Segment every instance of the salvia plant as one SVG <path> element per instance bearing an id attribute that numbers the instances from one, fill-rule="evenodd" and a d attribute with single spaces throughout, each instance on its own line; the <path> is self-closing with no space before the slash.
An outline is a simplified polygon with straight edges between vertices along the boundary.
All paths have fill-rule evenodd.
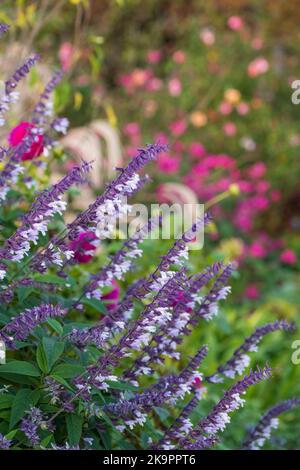
<path id="1" fill-rule="evenodd" d="M 198 351 L 189 358 L 184 353 L 185 340 L 197 327 L 213 320 L 218 313 L 218 305 L 230 292 L 229 281 L 236 265 L 216 262 L 197 275 L 188 272 L 189 245 L 202 225 L 211 222 L 209 213 L 198 220 L 170 248 L 153 271 L 125 287 L 121 298 L 113 292 L 125 279 L 126 273 L 134 271 L 150 232 L 159 229 L 161 218 L 150 219 L 123 243 L 100 268 L 88 263 L 93 257 L 98 240 L 109 236 L 113 226 L 113 219 L 128 212 L 131 207 L 122 201 L 134 194 L 147 182 L 147 177 L 140 175 L 140 170 L 166 148 L 158 143 L 139 150 L 127 167 L 117 169 L 118 175 L 92 203 L 69 223 L 64 223 L 63 217 L 72 188 L 86 184 L 93 163 L 84 161 L 51 187 L 42 190 L 29 171 L 32 167 L 43 168 L 43 160 L 55 145 L 56 133 L 65 132 L 68 121 L 54 116 L 50 96 L 63 75 L 57 71 L 43 90 L 28 118 L 9 132 L 7 147 L 1 147 L 0 193 L 2 234 L 0 274 L 1 280 L 0 347 L 0 449 L 7 449 L 206 449 L 214 446 L 229 423 L 232 413 L 243 406 L 248 388 L 271 378 L 272 371 L 267 364 L 249 370 L 250 354 L 256 351 L 261 340 L 270 333 L 277 331 L 292 331 L 295 326 L 285 321 L 276 321 L 257 328 L 234 353 L 231 358 L 206 378 L 201 371 L 201 365 L 209 351 L 208 345 L 199 345 Z M 260 448 L 270 436 L 271 429 L 277 426 L 279 414 L 300 404 L 298 397 L 280 404 L 269 410 L 245 441 L 244 448 Z M 33 55 L 7 79 L 0 100 L 0 124 L 4 125 L 7 112 L 18 98 L 17 87 L 40 57 Z M 223 394 L 207 415 L 195 420 L 193 413 L 217 383 L 227 381 Z M 101 313 L 100 319 L 95 322 L 90 309 Z M 0 35 L 6 33 L 8 26 L 1 24 Z"/>

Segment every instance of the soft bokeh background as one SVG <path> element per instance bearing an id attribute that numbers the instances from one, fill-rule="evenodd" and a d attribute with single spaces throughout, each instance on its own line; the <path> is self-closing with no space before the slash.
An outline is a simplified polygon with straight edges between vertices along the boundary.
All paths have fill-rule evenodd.
<path id="1" fill-rule="evenodd" d="M 0 20 L 12 24 L 8 42 L 1 45 L 1 79 L 5 77 L 29 52 L 36 51 L 42 54 L 41 64 L 31 74 L 23 88 L 28 90 L 17 112 L 10 116 L 11 125 L 16 124 L 31 106 L 35 93 L 54 68 L 60 66 L 65 70 L 65 77 L 55 96 L 56 110 L 70 119 L 72 131 L 61 141 L 64 150 L 55 154 L 49 164 L 48 179 L 70 165 L 70 160 L 83 156 L 95 158 L 94 191 L 99 192 L 105 181 L 113 176 L 113 167 L 122 165 L 132 157 L 139 146 L 157 139 L 170 144 L 170 152 L 162 155 L 150 171 L 153 180 L 138 197 L 139 202 L 174 201 L 207 203 L 216 197 L 221 201 L 213 206 L 214 223 L 207 231 L 204 250 L 192 252 L 191 270 L 197 270 L 216 260 L 238 260 L 239 268 L 233 282 L 233 292 L 216 321 L 204 331 L 197 331 L 190 341 L 188 353 L 192 353 L 203 341 L 210 345 L 210 356 L 204 365 L 208 372 L 227 357 L 256 326 L 280 318 L 287 318 L 299 324 L 300 210 L 299 196 L 300 142 L 299 115 L 300 107 L 291 103 L 292 81 L 300 79 L 299 50 L 299 9 L 296 1 L 214 0 L 203 2 L 196 0 L 116 0 L 10 1 L 2 0 L 0 10 Z M 253 364 L 268 360 L 275 371 L 273 380 L 250 391 L 251 400 L 233 419 L 233 425 L 226 431 L 225 447 L 233 448 L 241 441 L 240 429 L 255 421 L 266 408 L 277 401 L 300 393 L 299 377 L 300 367 L 291 363 L 292 342 L 300 336 L 296 333 L 291 337 L 276 335 L 265 339 L 260 351 L 253 359 Z M 273 447 L 297 447 L 296 412 L 286 415 L 281 426 L 280 438 L 273 440 Z M 168 243 L 156 243 L 156 254 L 152 247 L 139 269 L 141 274 L 149 272 Z M 115 243 L 102 249 L 114 251 Z M 84 205 L 92 195 L 87 194 Z"/>

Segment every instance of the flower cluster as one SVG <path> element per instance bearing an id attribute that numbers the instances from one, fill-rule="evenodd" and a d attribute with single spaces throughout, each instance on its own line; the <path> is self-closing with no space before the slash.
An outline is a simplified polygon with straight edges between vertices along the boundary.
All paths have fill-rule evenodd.
<path id="1" fill-rule="evenodd" d="M 139 173 L 145 165 L 167 151 L 166 145 L 156 143 L 140 149 L 125 168 L 117 168 L 118 175 L 89 206 L 67 224 L 61 216 L 68 206 L 63 198 L 71 185 L 84 183 L 91 164 L 84 162 L 51 187 L 37 194 L 30 208 L 14 225 L 7 227 L 8 235 L 0 248 L 2 289 L 1 298 L 5 304 L 5 310 L 0 316 L 0 339 L 8 351 L 7 363 L 0 366 L 0 380 L 7 381 L 1 403 L 5 410 L 1 415 L 0 448 L 48 448 L 59 449 L 104 448 L 108 436 L 116 447 L 121 437 L 127 442 L 133 428 L 135 445 L 160 449 L 201 449 L 212 447 L 229 422 L 231 413 L 243 406 L 245 393 L 249 387 L 271 377 L 269 366 L 250 372 L 237 382 L 226 387 L 225 394 L 206 417 L 195 423 L 192 412 L 221 375 L 229 381 L 248 366 L 247 352 L 254 351 L 264 335 L 277 330 L 293 330 L 293 326 L 284 321 L 276 321 L 259 328 L 234 353 L 231 359 L 211 376 L 205 377 L 203 364 L 208 354 L 208 345 L 192 345 L 189 358 L 185 352 L 185 342 L 200 324 L 205 325 L 218 314 L 220 302 L 226 299 L 230 291 L 229 280 L 236 267 L 234 263 L 215 262 L 197 274 L 190 274 L 189 249 L 199 231 L 211 222 L 211 216 L 205 213 L 172 245 L 148 273 L 134 282 L 129 281 L 123 292 L 123 284 L 138 266 L 137 260 L 143 257 L 147 235 L 161 224 L 161 216 L 147 221 L 144 227 L 139 227 L 123 244 L 118 240 L 107 263 L 101 269 L 96 262 L 95 244 L 114 230 L 114 220 L 131 210 L 125 199 L 136 193 L 147 181 L 147 177 L 140 177 Z M 32 119 L 22 123 L 10 133 L 10 148 L 5 151 L 3 169 L 0 175 L 0 188 L 5 188 L 3 200 L 9 212 L 11 201 L 4 198 L 13 183 L 18 183 L 19 169 L 25 169 L 26 161 L 52 143 L 51 130 L 64 132 L 67 122 L 62 118 L 47 119 L 52 113 L 47 101 L 62 75 L 58 72 L 51 79 L 35 106 Z M 155 413 L 162 409 L 178 414 L 164 429 L 153 431 L 144 444 L 144 431 L 153 427 Z M 26 72 L 31 63 L 14 74 L 8 86 L 8 93 Z M 104 301 L 110 297 L 119 302 L 105 310 Z M 97 322 L 93 321 L 95 309 L 103 314 Z M 179 63 L 185 58 L 179 52 L 174 59 Z M 59 219 L 60 232 L 56 233 L 55 219 Z M 106 292 L 113 286 L 117 293 Z M 44 132 L 48 124 L 51 133 Z M 11 431 L 12 422 L 17 432 Z M 22 404 L 16 414 L 16 406 Z"/>

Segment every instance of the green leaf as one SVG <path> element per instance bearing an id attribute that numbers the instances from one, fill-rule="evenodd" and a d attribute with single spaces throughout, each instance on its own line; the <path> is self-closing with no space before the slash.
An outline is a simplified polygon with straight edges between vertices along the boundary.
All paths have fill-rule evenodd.
<path id="1" fill-rule="evenodd" d="M 59 383 L 68 389 L 72 391 L 73 389 L 67 381 L 63 378 L 62 377 L 52 373 L 51 376 L 52 377 Z"/>
<path id="2" fill-rule="evenodd" d="M 107 381 L 107 383 L 111 389 L 121 390 L 138 391 L 139 389 L 139 387 L 137 387 L 131 384 L 123 382 Z"/>
<path id="3" fill-rule="evenodd" d="M 36 275 L 35 278 L 36 281 L 44 283 L 49 283 L 61 285 L 65 285 L 66 284 L 66 280 L 60 277 L 53 274 L 48 274 L 44 275 Z"/>
<path id="4" fill-rule="evenodd" d="M 63 363 L 54 367 L 53 371 L 52 371 L 54 375 L 60 376 L 64 378 L 72 378 L 83 373 L 86 369 L 84 367 L 78 364 L 73 364 Z"/>
<path id="5" fill-rule="evenodd" d="M 65 342 L 59 341 L 54 337 L 48 337 L 44 336 L 42 340 L 42 344 L 40 344 L 37 350 L 37 361 L 40 368 L 43 372 L 48 373 L 52 368 L 55 363 L 60 357 L 64 350 Z"/>
<path id="6" fill-rule="evenodd" d="M 19 429 L 15 429 L 11 431 L 4 436 L 8 439 L 13 439 L 16 434 L 17 434 L 18 430 Z"/>
<path id="7" fill-rule="evenodd" d="M 34 292 L 34 288 L 30 286 L 26 287 L 19 287 L 17 290 L 18 299 L 20 303 L 23 303 L 26 299 L 28 297 Z"/>
<path id="8" fill-rule="evenodd" d="M 44 438 L 41 442 L 40 447 L 46 448 L 49 444 L 51 441 L 53 437 L 53 434 L 49 434 L 48 436 Z"/>
<path id="9" fill-rule="evenodd" d="M 74 446 L 78 444 L 80 440 L 82 432 L 83 418 L 75 414 L 68 414 L 66 417 L 67 430 L 68 434 L 68 440 L 71 446 Z"/>
<path id="10" fill-rule="evenodd" d="M 62 335 L 63 333 L 63 328 L 61 324 L 56 319 L 50 318 L 47 322 L 50 327 L 59 335 Z"/>
<path id="11" fill-rule="evenodd" d="M 105 306 L 104 302 L 101 301 L 95 298 L 84 298 L 79 301 L 85 305 L 89 306 L 96 310 L 97 312 L 102 313 L 106 315 L 107 314 L 107 310 Z"/>
<path id="12" fill-rule="evenodd" d="M 10 394 L 2 394 L 4 395 L 0 395 L 0 409 L 12 408 L 11 407 L 12 403 L 14 398 L 14 396 Z"/>
<path id="13" fill-rule="evenodd" d="M 40 371 L 32 364 L 28 362 L 24 361 L 19 361 L 15 360 L 17 361 L 12 361 L 2 365 L 0 365 L 0 377 L 3 374 L 7 375 L 8 374 L 15 374 L 28 376 L 35 377 L 39 377 L 40 375 Z"/>
<path id="14" fill-rule="evenodd" d="M 9 425 L 10 429 L 24 416 L 25 412 L 30 410 L 30 407 L 36 404 L 40 396 L 40 392 L 36 390 L 34 391 L 27 389 L 20 389 L 15 396 L 13 401 L 12 406 Z"/>

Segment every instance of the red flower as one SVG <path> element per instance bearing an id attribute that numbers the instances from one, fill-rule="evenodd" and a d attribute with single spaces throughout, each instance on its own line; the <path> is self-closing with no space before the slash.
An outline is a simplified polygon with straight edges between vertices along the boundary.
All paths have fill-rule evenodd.
<path id="1" fill-rule="evenodd" d="M 84 232 L 79 235 L 77 239 L 73 240 L 70 245 L 70 249 L 74 252 L 74 258 L 80 263 L 88 263 L 93 257 L 95 251 L 97 247 L 95 243 L 93 243 L 97 238 L 93 232 Z"/>
<path id="2" fill-rule="evenodd" d="M 8 137 L 9 144 L 14 147 L 21 143 L 25 136 L 29 134 L 29 130 L 35 128 L 35 126 L 29 122 L 23 121 L 14 128 L 13 128 Z M 31 160 L 34 158 L 38 157 L 42 154 L 44 149 L 43 142 L 43 135 L 36 135 L 36 141 L 32 143 L 30 149 L 22 155 L 21 160 L 25 161 L 26 160 Z"/>

